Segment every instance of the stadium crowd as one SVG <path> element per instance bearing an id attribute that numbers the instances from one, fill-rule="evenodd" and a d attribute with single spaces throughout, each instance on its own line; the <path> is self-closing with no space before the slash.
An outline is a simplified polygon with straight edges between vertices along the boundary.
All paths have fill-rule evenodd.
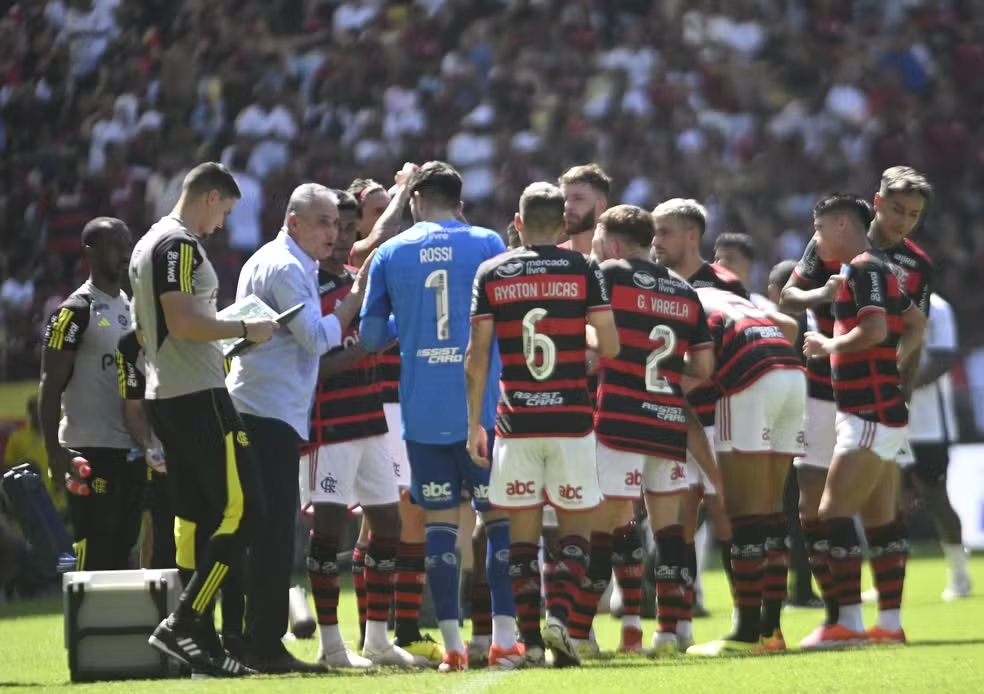
<path id="1" fill-rule="evenodd" d="M 149 644 L 200 674 L 222 676 L 391 665 L 467 670 L 470 661 L 495 667 L 570 666 L 599 652 L 590 629 L 602 593 L 614 579 L 625 602 L 619 651 L 642 652 L 641 594 L 645 533 L 656 552 L 657 629 L 649 655 L 757 653 L 786 650 L 779 622 L 791 562 L 783 500 L 790 464 L 797 459 L 803 543 L 828 613 L 804 649 L 907 642 L 899 616 L 909 538 L 899 507 L 899 463 L 915 461 L 913 482 L 933 512 L 951 571 L 945 600 L 971 591 L 958 520 L 945 497 L 947 413 L 934 403 L 932 445 L 906 438 L 909 395 L 945 377 L 956 349 L 950 306 L 933 294 L 936 325 L 926 333 L 933 261 L 907 238 L 930 209 L 936 263 L 969 270 L 960 213 L 972 214 L 972 129 L 954 115 L 971 110 L 978 96 L 952 89 L 964 53 L 943 57 L 939 37 L 963 27 L 959 4 L 812 3 L 684 3 L 414 2 L 278 3 L 275 18 L 259 3 L 239 8 L 82 0 L 10 11 L 5 29 L 23 38 L 4 97 L 15 250 L 4 290 L 8 331 L 30 348 L 35 311 L 45 315 L 38 416 L 53 479 L 65 477 L 80 569 L 124 569 L 137 538 L 142 490 L 156 488 L 151 516 L 175 517 L 173 548 L 154 530 L 165 563 L 182 571 L 181 601 L 152 634 Z M 306 564 L 322 640 L 317 664 L 302 663 L 282 647 L 298 486 L 313 524 Z M 734 630 L 724 638 L 694 646 L 697 509 L 706 508 L 735 600 Z M 361 632 L 359 656 L 339 636 L 337 554 L 350 507 L 364 509 L 354 560 Z M 466 646 L 459 628 L 457 547 L 463 494 L 479 516 L 474 573 L 473 640 Z M 859 608 L 862 537 L 867 536 L 879 607 L 878 622 L 866 630 Z M 418 630 L 424 577 L 434 601 L 443 649 Z M 233 298 L 266 301 L 280 317 L 213 315 Z M 255 347 L 224 363 L 213 343 L 241 339 Z M 59 119 L 51 129 L 25 127 L 41 105 Z M 957 273 L 938 273 L 932 288 L 947 294 Z M 212 614 L 221 593 L 222 638 Z M 387 352 L 403 374 L 386 375 Z M 407 211 L 418 225 L 401 234 Z M 817 55 L 834 67 L 815 73 Z M 392 607 L 397 638 L 387 636 Z"/>
<path id="2" fill-rule="evenodd" d="M 948 269 L 939 288 L 962 318 L 977 314 L 984 297 L 966 289 L 981 265 L 981 109 L 984 93 L 975 80 L 984 60 L 984 22 L 970 2 L 833 0 L 650 2 L 631 0 L 555 2 L 540 0 L 279 0 L 275 2 L 144 2 L 140 0 L 54 0 L 46 3 L 13 3 L 0 25 L 0 273 L 3 277 L 3 358 L 8 379 L 35 371 L 41 318 L 86 275 L 78 260 L 78 224 L 98 214 L 113 214 L 140 234 L 174 204 L 183 175 L 194 162 L 212 158 L 229 164 L 243 182 L 244 200 L 228 222 L 229 234 L 212 241 L 223 299 L 231 299 L 240 263 L 274 233 L 289 192 L 302 179 L 334 184 L 363 175 L 385 180 L 404 162 L 444 158 L 464 171 L 469 219 L 502 230 L 524 185 L 581 161 L 598 161 L 614 177 L 614 200 L 648 206 L 677 195 L 704 200 L 711 211 L 709 242 L 722 230 L 750 233 L 759 255 L 752 281 L 761 291 L 771 262 L 800 253 L 809 235 L 809 211 L 817 195 L 835 184 L 850 190 L 871 190 L 881 169 L 908 161 L 933 178 L 938 194 L 921 241 Z M 970 320 L 960 339 L 976 345 L 978 321 Z"/>

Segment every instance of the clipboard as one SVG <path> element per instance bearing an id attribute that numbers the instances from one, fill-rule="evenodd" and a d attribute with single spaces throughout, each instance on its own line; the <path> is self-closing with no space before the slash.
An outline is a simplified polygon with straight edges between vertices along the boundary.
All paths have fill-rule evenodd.
<path id="1" fill-rule="evenodd" d="M 244 338 L 238 338 L 232 345 L 225 350 L 224 355 L 224 359 L 230 359 L 241 354 L 256 344 Z M 275 317 L 275 319 L 280 325 L 282 329 L 284 327 L 304 309 L 304 303 L 298 303 Z"/>

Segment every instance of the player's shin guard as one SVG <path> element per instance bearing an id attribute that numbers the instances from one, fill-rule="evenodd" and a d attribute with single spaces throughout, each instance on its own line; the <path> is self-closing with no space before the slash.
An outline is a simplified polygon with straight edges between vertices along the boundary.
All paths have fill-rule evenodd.
<path id="1" fill-rule="evenodd" d="M 800 521 L 803 533 L 810 569 L 817 583 L 820 588 L 826 611 L 825 624 L 837 624 L 839 613 L 839 607 L 829 563 L 829 551 L 828 528 L 826 523 L 818 519 L 806 519 L 801 516 Z"/>
<path id="2" fill-rule="evenodd" d="M 761 516 L 740 516 L 731 518 L 733 529 L 733 538 L 731 548 L 731 562 L 734 578 L 736 605 L 738 609 L 738 617 L 734 632 L 729 639 L 748 642 L 758 642 L 761 635 L 761 614 L 765 566 L 765 529 Z"/>
<path id="3" fill-rule="evenodd" d="M 866 530 L 871 567 L 879 597 L 879 614 L 878 625 L 889 631 L 901 631 L 900 610 L 909 550 L 909 543 L 904 519 L 900 518 L 887 525 Z"/>
<path id="4" fill-rule="evenodd" d="M 337 545 L 312 533 L 306 563 L 311 590 L 314 601 L 317 621 L 320 626 L 332 626 L 338 624 L 337 610 L 340 596 L 339 575 L 337 561 Z"/>
<path id="5" fill-rule="evenodd" d="M 365 560 L 365 574 L 367 601 L 366 643 L 378 646 L 387 642 L 387 628 L 390 609 L 393 598 L 393 581 L 399 544 L 398 538 L 382 538 L 374 535 L 369 540 Z"/>
<path id="6" fill-rule="evenodd" d="M 863 624 L 861 612 L 861 593 L 862 547 L 853 518 L 835 518 L 827 521 L 827 533 L 829 544 L 828 563 L 831 571 L 832 591 L 836 597 L 839 607 L 838 623 L 850 631 L 863 632 Z"/>
<path id="7" fill-rule="evenodd" d="M 394 594 L 395 632 L 398 643 L 402 645 L 412 643 L 421 639 L 419 623 L 425 580 L 425 557 L 426 545 L 422 543 L 400 543 L 396 563 Z"/>
<path id="8" fill-rule="evenodd" d="M 580 536 L 571 535 L 560 538 L 560 560 L 555 563 L 552 574 L 548 579 L 549 583 L 548 594 L 554 596 L 553 602 L 549 607 L 549 615 L 568 625 L 570 621 L 582 583 L 587 575 L 590 547 L 588 541 Z"/>
<path id="9" fill-rule="evenodd" d="M 616 529 L 613 535 L 612 560 L 615 577 L 622 594 L 623 615 L 622 620 L 623 626 L 632 626 L 641 629 L 641 612 L 643 593 L 643 565 L 644 553 L 637 527 L 634 523 Z"/>
<path id="10" fill-rule="evenodd" d="M 697 556 L 695 543 L 686 543 L 686 554 L 687 586 L 684 595 L 684 599 L 687 621 L 691 620 L 695 598 L 694 582 L 696 581 L 697 573 Z M 730 567 L 730 551 L 727 564 Z"/>
<path id="11" fill-rule="evenodd" d="M 491 611 L 494 616 L 493 640 L 496 646 L 507 649 L 515 646 L 515 635 L 517 607 L 510 577 L 510 547 L 509 524 L 507 519 L 503 518 L 486 522 L 487 545 L 486 558 L 486 566 L 487 590 L 490 596 Z M 482 573 L 476 570 L 475 577 Z"/>
<path id="12" fill-rule="evenodd" d="M 353 550 L 352 559 L 352 573 L 354 590 L 356 595 L 360 635 L 359 644 L 359 651 L 364 647 L 366 623 L 367 601 L 365 579 L 365 558 L 366 546 L 357 544 Z"/>
<path id="13" fill-rule="evenodd" d="M 654 577 L 657 606 L 657 619 L 660 632 L 676 633 L 679 621 L 690 620 L 690 612 L 686 603 L 686 592 L 692 580 L 687 581 L 687 546 L 683 538 L 683 529 L 681 525 L 672 525 L 657 531 L 655 535 L 659 560 L 654 569 Z"/>
<path id="14" fill-rule="evenodd" d="M 543 646 L 540 625 L 541 577 L 539 566 L 537 545 L 530 543 L 513 543 L 510 548 L 509 559 L 509 574 L 516 607 L 519 631 L 526 646 Z"/>
<path id="15" fill-rule="evenodd" d="M 446 651 L 464 652 L 464 645 L 461 636 L 459 624 L 459 568 L 456 554 L 457 526 L 445 523 L 427 523 L 426 528 L 426 550 L 425 565 L 432 602 L 444 642 Z"/>
<path id="16" fill-rule="evenodd" d="M 581 584 L 581 589 L 573 602 L 573 608 L 569 620 L 569 634 L 572 639 L 587 640 L 601 597 L 605 592 L 611 579 L 612 563 L 613 536 L 608 533 L 592 532 L 590 542 L 590 554 L 587 573 Z"/>
<path id="17" fill-rule="evenodd" d="M 766 561 L 763 594 L 762 623 L 762 635 L 771 637 L 780 626 L 783 603 L 787 595 L 790 552 L 787 540 L 787 529 L 785 515 L 778 513 L 764 517 Z"/>

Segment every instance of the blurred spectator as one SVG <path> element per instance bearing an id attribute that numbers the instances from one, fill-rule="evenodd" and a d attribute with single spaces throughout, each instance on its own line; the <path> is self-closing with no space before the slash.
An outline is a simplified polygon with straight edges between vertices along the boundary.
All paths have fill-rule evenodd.
<path id="1" fill-rule="evenodd" d="M 27 463 L 33 465 L 37 470 L 48 492 L 58 509 L 64 511 L 68 502 L 62 490 L 54 484 L 50 472 L 47 455 L 40 429 L 38 415 L 38 401 L 32 396 L 27 403 L 25 422 L 17 429 L 10 434 L 7 440 L 3 458 L 3 466 L 8 468 Z"/>
<path id="2" fill-rule="evenodd" d="M 937 287 L 962 319 L 960 335 L 967 349 L 984 344 L 984 295 L 974 282 L 984 264 L 984 80 L 984 9 L 966 0 L 727 0 L 210 0 L 52 0 L 15 3 L 0 24 L 0 255 L 43 254 L 46 270 L 36 279 L 30 316 L 67 285 L 77 268 L 79 229 L 86 218 L 105 212 L 126 218 L 137 236 L 174 206 L 185 171 L 205 158 L 233 163 L 245 194 L 228 221 L 229 236 L 209 250 L 230 279 L 242 258 L 275 233 L 288 192 L 305 179 L 343 188 L 357 176 L 388 182 L 404 162 L 446 157 L 462 169 L 469 221 L 503 229 L 526 182 L 556 176 L 571 164 L 596 161 L 615 177 L 612 201 L 652 206 L 669 197 L 699 197 L 711 211 L 707 243 L 726 230 L 751 235 L 763 267 L 799 254 L 811 234 L 811 205 L 826 190 L 848 189 L 872 196 L 881 169 L 900 163 L 926 170 L 938 192 L 917 240 L 944 266 Z M 36 373 L 36 326 L 16 330 L 13 370 Z"/>

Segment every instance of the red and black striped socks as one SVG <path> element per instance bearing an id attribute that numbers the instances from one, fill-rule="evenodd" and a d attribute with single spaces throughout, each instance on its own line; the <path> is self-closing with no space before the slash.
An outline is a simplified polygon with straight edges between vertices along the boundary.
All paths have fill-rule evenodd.
<path id="1" fill-rule="evenodd" d="M 400 542 L 398 550 L 394 580 L 394 601 L 395 633 L 398 645 L 404 646 L 422 639 L 419 629 L 419 622 L 426 576 L 425 565 L 426 543 L 408 543 Z"/>
<path id="2" fill-rule="evenodd" d="M 790 553 L 787 541 L 787 527 L 785 515 L 780 512 L 763 516 L 763 523 L 765 530 L 765 545 L 766 560 L 763 591 L 762 620 L 762 635 L 770 637 L 780 628 L 783 604 L 787 596 Z"/>
<path id="3" fill-rule="evenodd" d="M 541 584 L 542 579 L 538 561 L 539 547 L 532 543 L 512 543 L 510 547 L 509 572 L 516 606 L 518 627 L 526 647 L 538 645 L 542 647 L 543 643 L 540 626 Z"/>
<path id="4" fill-rule="evenodd" d="M 759 642 L 761 635 L 761 617 L 766 559 L 765 550 L 766 530 L 762 515 L 731 517 L 733 532 L 731 548 L 731 564 L 734 580 L 734 589 L 738 615 L 733 634 L 728 639 L 747 642 Z"/>
<path id="5" fill-rule="evenodd" d="M 688 589 L 688 582 L 692 587 L 692 580 L 687 582 L 687 546 L 683 538 L 683 529 L 681 525 L 672 525 L 659 530 L 655 534 L 659 561 L 654 568 L 654 575 L 657 617 L 659 631 L 677 633 L 678 622 L 691 620 L 691 606 L 687 605 Z"/>
<path id="6" fill-rule="evenodd" d="M 590 556 L 586 575 L 581 584 L 581 589 L 573 602 L 573 608 L 569 618 L 569 634 L 572 639 L 587 640 L 601 598 L 610 583 L 612 568 L 613 536 L 608 533 L 592 532 L 590 542 Z"/>
<path id="7" fill-rule="evenodd" d="M 616 529 L 613 535 L 612 557 L 611 561 L 617 583 L 622 593 L 623 624 L 641 628 L 641 612 L 643 593 L 643 566 L 644 552 L 636 524 L 631 524 Z"/>
<path id="8" fill-rule="evenodd" d="M 366 546 L 357 544 L 354 548 L 352 556 L 352 570 L 353 584 L 356 596 L 359 622 L 360 636 L 358 647 L 361 651 L 364 645 L 366 623 L 367 601 L 365 579 L 365 558 Z"/>
<path id="9" fill-rule="evenodd" d="M 887 525 L 866 530 L 868 540 L 870 563 L 879 598 L 879 612 L 878 625 L 889 631 L 898 631 L 902 630 L 900 613 L 907 563 L 910 548 L 904 519 L 900 518 Z"/>

